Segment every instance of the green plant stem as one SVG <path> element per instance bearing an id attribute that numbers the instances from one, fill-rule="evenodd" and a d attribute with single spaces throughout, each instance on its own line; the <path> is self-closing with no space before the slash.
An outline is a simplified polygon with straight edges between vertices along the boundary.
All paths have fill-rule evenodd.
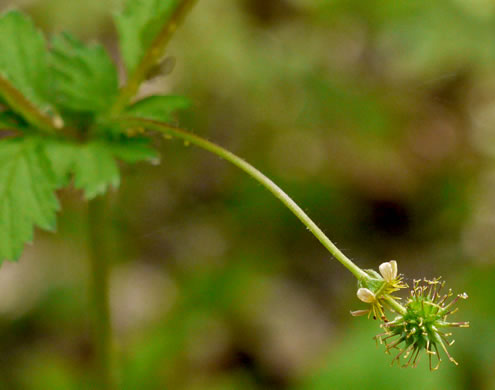
<path id="1" fill-rule="evenodd" d="M 92 334 L 95 352 L 94 363 L 95 377 L 98 390 L 115 390 L 112 366 L 112 335 L 110 319 L 109 300 L 109 275 L 110 267 L 106 244 L 106 228 L 105 217 L 106 195 L 90 201 L 88 205 L 88 223 L 90 247 L 90 276 L 91 274 L 90 286 L 92 317 Z"/>
<path id="2" fill-rule="evenodd" d="M 370 277 L 339 250 L 325 234 L 297 204 L 279 187 L 270 179 L 258 170 L 244 160 L 220 146 L 184 130 L 160 122 L 138 118 L 131 118 L 120 118 L 119 122 L 124 126 L 138 128 L 143 128 L 156 131 L 166 135 L 176 137 L 211 152 L 235 165 L 256 180 L 266 188 L 288 208 L 293 212 L 298 219 L 302 222 L 333 256 L 359 280 L 368 280 Z"/>
<path id="3" fill-rule="evenodd" d="M 197 0 L 181 0 L 175 9 L 169 20 L 162 29 L 153 41 L 149 48 L 136 68 L 120 91 L 120 93 L 108 114 L 112 117 L 118 116 L 137 93 L 141 84 L 146 78 L 150 71 L 159 61 L 162 57 L 166 47 L 174 33 L 182 22 L 189 11 L 193 6 Z"/>
<path id="4" fill-rule="evenodd" d="M 407 310 L 399 303 L 394 299 L 391 297 L 385 294 L 384 299 L 386 302 L 393 310 L 402 315 L 405 315 L 407 312 Z"/>

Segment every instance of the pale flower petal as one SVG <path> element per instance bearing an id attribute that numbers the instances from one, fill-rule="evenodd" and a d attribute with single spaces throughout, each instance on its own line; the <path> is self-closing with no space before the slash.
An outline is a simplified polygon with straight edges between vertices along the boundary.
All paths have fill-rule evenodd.
<path id="1" fill-rule="evenodd" d="M 362 316 L 368 314 L 369 314 L 370 310 L 369 309 L 367 310 L 360 310 L 352 311 L 350 312 L 352 316 L 356 317 L 358 316 Z"/>
<path id="2" fill-rule="evenodd" d="M 398 269 L 397 262 L 395 260 L 392 260 L 388 262 L 390 263 L 392 267 L 392 271 L 394 276 L 394 280 L 397 277 L 398 273 Z"/>
<path id="3" fill-rule="evenodd" d="M 374 293 L 370 290 L 366 288 L 359 288 L 357 291 L 357 298 L 366 303 L 371 303 L 375 302 L 376 298 Z"/>
<path id="4" fill-rule="evenodd" d="M 379 267 L 379 270 L 384 279 L 387 283 L 392 283 L 393 281 L 397 276 L 397 265 L 396 261 L 392 260 L 392 261 L 382 263 Z"/>

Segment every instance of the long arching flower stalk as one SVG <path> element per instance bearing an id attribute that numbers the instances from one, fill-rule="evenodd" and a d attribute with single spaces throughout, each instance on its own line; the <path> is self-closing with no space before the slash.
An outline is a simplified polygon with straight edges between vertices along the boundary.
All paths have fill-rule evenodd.
<path id="1" fill-rule="evenodd" d="M 447 300 L 454 294 L 450 290 L 442 296 L 441 291 L 445 284 L 440 279 L 415 281 L 409 297 L 403 305 L 400 298 L 394 294 L 400 290 L 408 288 L 402 275 L 398 273 L 398 266 L 395 260 L 382 263 L 379 267 L 379 271 L 362 269 L 340 251 L 335 245 L 311 219 L 280 187 L 258 170 L 244 160 L 220 146 L 189 132 L 158 121 L 132 117 L 121 117 L 113 120 L 128 134 L 138 133 L 149 130 L 161 133 L 167 138 L 176 137 L 211 152 L 235 165 L 264 186 L 288 208 L 329 251 L 335 258 L 355 276 L 358 282 L 357 296 L 359 300 L 369 305 L 368 309 L 350 312 L 354 316 L 366 315 L 380 321 L 384 332 L 376 336 L 376 340 L 385 344 L 385 352 L 390 353 L 392 349 L 398 349 L 398 354 L 393 358 L 392 363 L 398 362 L 400 366 L 401 359 L 409 359 L 401 366 L 406 367 L 417 365 L 421 351 L 425 351 L 429 357 L 431 370 L 437 370 L 441 361 L 440 350 L 444 352 L 450 361 L 456 363 L 446 348 L 454 343 L 447 339 L 452 335 L 444 330 L 450 327 L 469 327 L 469 322 L 448 322 L 447 317 L 458 310 L 453 308 L 458 299 L 466 299 L 468 294 L 462 293 L 447 304 Z M 395 314 L 395 318 L 390 321 L 387 316 L 387 310 Z M 436 364 L 432 366 L 432 358 L 436 359 Z"/>

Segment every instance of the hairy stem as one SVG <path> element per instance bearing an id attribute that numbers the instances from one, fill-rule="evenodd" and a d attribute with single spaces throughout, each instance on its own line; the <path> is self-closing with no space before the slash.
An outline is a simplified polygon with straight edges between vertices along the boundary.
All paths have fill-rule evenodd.
<path id="1" fill-rule="evenodd" d="M 103 390 L 115 390 L 112 366 L 112 335 L 110 319 L 109 300 L 109 258 L 107 254 L 105 213 L 106 197 L 100 197 L 89 202 L 88 209 L 88 217 L 90 248 L 90 274 L 91 276 L 90 287 L 92 315 L 92 334 L 95 353 L 94 364 L 95 376 L 97 388 Z"/>
<path id="2" fill-rule="evenodd" d="M 197 0 L 181 0 L 175 9 L 169 20 L 164 26 L 160 32 L 156 37 L 138 65 L 125 84 L 122 88 L 118 97 L 109 112 L 110 116 L 118 116 L 124 110 L 126 106 L 137 93 L 141 84 L 146 78 L 150 71 L 158 62 L 162 57 L 166 47 L 174 33 L 182 22 L 188 12 L 193 6 Z"/>
<path id="3" fill-rule="evenodd" d="M 336 259 L 343 265 L 359 280 L 368 280 L 370 277 L 339 250 L 325 234 L 297 204 L 279 187 L 270 179 L 258 170 L 244 160 L 232 153 L 222 147 L 184 130 L 160 122 L 138 118 L 131 118 L 120 118 L 119 122 L 123 125 L 130 128 L 143 128 L 156 131 L 166 135 L 176 137 L 209 151 L 228 161 L 242 170 L 253 178 L 266 188 L 288 208 L 311 232 Z"/>

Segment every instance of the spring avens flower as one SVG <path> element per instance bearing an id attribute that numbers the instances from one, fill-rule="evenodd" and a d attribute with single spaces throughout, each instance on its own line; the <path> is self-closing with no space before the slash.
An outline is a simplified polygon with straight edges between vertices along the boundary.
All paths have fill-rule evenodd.
<path id="1" fill-rule="evenodd" d="M 383 294 L 388 295 L 393 293 L 401 289 L 409 287 L 403 281 L 402 275 L 398 274 L 398 268 L 396 260 L 390 260 L 392 261 L 382 263 L 379 267 L 380 274 L 385 282 L 383 289 Z"/>
<path id="2" fill-rule="evenodd" d="M 372 312 L 374 320 L 379 318 L 383 320 L 387 320 L 384 311 L 384 304 L 390 305 L 390 300 L 400 300 L 400 298 L 392 296 L 391 294 L 402 288 L 408 287 L 402 280 L 402 276 L 397 273 L 397 262 L 393 260 L 391 261 L 382 263 L 379 268 L 380 274 L 373 270 L 365 270 L 370 279 L 359 281 L 359 288 L 357 292 L 357 297 L 363 302 L 371 304 L 371 308 L 366 311 L 361 310 L 350 312 L 354 316 L 362 315 L 367 312 L 370 318 Z"/>
<path id="3" fill-rule="evenodd" d="M 382 321 L 381 327 L 385 332 L 376 336 L 376 340 L 385 345 L 387 355 L 395 348 L 398 352 L 391 362 L 403 367 L 416 366 L 421 356 L 421 351 L 425 350 L 429 360 L 430 370 L 434 371 L 438 368 L 442 359 L 440 353 L 444 354 L 450 361 L 458 365 L 447 349 L 455 341 L 448 339 L 453 335 L 445 330 L 451 327 L 469 327 L 469 322 L 450 322 L 446 319 L 458 309 L 453 307 L 459 299 L 467 299 L 467 293 L 459 294 L 453 299 L 447 302 L 453 295 L 452 290 L 442 293 L 445 283 L 440 278 L 432 280 L 415 280 L 412 291 L 405 304 L 398 303 L 401 299 L 393 295 L 396 291 L 409 287 L 403 281 L 402 275 L 398 274 L 397 262 L 392 260 L 379 265 L 379 274 L 373 270 L 365 270 L 369 277 L 359 281 L 358 285 L 357 296 L 361 301 L 370 305 L 369 310 L 359 310 L 350 312 L 354 316 L 368 315 L 368 319 L 373 313 L 373 318 Z M 386 307 L 397 315 L 392 321 L 388 320 L 384 311 Z"/>

